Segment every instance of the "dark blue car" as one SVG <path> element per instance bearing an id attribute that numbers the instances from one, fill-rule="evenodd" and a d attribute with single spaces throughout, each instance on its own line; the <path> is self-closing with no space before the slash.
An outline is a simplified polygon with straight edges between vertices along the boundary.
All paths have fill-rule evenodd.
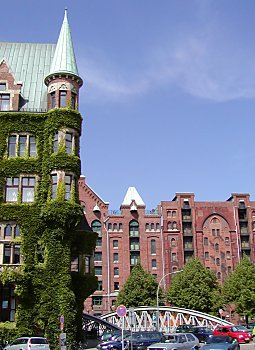
<path id="1" fill-rule="evenodd" d="M 203 343 L 209 341 L 207 340 L 213 336 L 213 331 L 212 329 L 208 327 L 198 326 L 194 326 L 193 328 L 192 326 L 191 333 L 192 333 L 197 337 L 200 343 Z"/>

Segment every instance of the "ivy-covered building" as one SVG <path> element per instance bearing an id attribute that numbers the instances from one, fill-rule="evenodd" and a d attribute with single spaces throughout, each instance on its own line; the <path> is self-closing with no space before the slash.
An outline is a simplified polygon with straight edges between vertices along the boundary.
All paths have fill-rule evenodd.
<path id="1" fill-rule="evenodd" d="M 79 140 L 81 133 L 82 117 L 78 111 L 79 91 L 83 83 L 78 73 L 66 10 L 57 44 L 17 43 L 0 42 L 0 229 L 0 322 L 12 321 L 15 326 L 16 335 L 45 334 L 53 345 L 57 342 L 59 330 L 59 319 L 62 314 L 65 320 L 64 329 L 70 339 L 75 339 L 81 321 L 84 299 L 94 291 L 97 285 L 97 280 L 93 273 L 93 253 L 97 235 L 92 232 L 84 217 L 82 208 L 79 203 L 78 184 L 80 173 Z"/>

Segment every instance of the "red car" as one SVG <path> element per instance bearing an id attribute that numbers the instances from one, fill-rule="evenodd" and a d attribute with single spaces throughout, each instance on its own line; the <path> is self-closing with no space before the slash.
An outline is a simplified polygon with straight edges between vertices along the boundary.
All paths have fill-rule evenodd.
<path id="1" fill-rule="evenodd" d="M 240 331 L 234 326 L 217 326 L 214 330 L 214 335 L 227 335 L 233 338 L 234 339 L 238 339 L 236 340 L 240 343 L 248 343 L 252 341 L 252 337 L 251 334 L 246 332 Z"/>

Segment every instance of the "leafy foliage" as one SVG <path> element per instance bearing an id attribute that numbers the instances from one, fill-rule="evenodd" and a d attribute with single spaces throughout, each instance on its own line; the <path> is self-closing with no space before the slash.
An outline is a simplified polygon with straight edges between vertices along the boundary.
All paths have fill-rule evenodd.
<path id="1" fill-rule="evenodd" d="M 223 289 L 224 299 L 226 303 L 234 303 L 236 306 L 236 310 L 239 314 L 247 317 L 254 315 L 255 311 L 255 267 L 253 263 L 249 259 L 246 255 L 245 255 L 236 268 L 228 277 L 225 281 L 223 285 Z"/>
<path id="2" fill-rule="evenodd" d="M 195 258 L 188 261 L 183 270 L 173 276 L 170 288 L 167 293 L 167 301 L 174 306 L 195 310 L 207 313 L 217 312 L 217 311 L 221 305 L 221 299 L 220 290 L 214 274 L 209 270 L 205 268 L 198 258 Z"/>
<path id="3" fill-rule="evenodd" d="M 48 337 L 52 347 L 58 347 L 59 319 L 61 315 L 65 316 L 65 331 L 70 341 L 81 339 L 81 317 L 83 306 L 83 301 L 97 288 L 97 278 L 91 274 L 84 274 L 84 264 L 81 260 L 82 273 L 70 273 L 71 258 L 75 248 L 80 256 L 89 255 L 93 252 L 96 240 L 96 234 L 79 230 L 79 225 L 83 215 L 83 211 L 78 201 L 78 188 L 72 188 L 73 194 L 70 201 L 65 201 L 63 195 L 58 195 L 54 202 L 51 198 L 51 183 L 50 174 L 52 170 L 62 170 L 73 173 L 77 179 L 80 175 L 80 160 L 78 154 L 66 154 L 64 148 L 53 154 L 53 136 L 61 128 L 68 127 L 76 130 L 80 136 L 82 119 L 79 112 L 66 108 L 52 110 L 44 114 L 13 112 L 0 113 L 0 221 L 15 221 L 19 225 L 21 238 L 19 237 L 24 264 L 15 271 L 10 267 L 6 267 L 0 274 L 0 282 L 4 285 L 11 284 L 15 285 L 15 294 L 18 298 L 18 308 L 16 314 L 16 323 L 11 323 L 13 327 L 7 322 L 0 324 L 0 338 L 4 333 L 7 340 L 16 336 L 42 334 Z M 37 176 L 37 184 L 36 195 L 34 203 L 21 203 L 21 198 L 15 203 L 4 203 L 4 186 L 6 177 L 13 176 L 21 174 L 32 174 Z M 8 158 L 7 151 L 7 142 L 9 134 L 27 132 L 36 136 L 37 156 L 29 158 L 28 156 Z M 42 262 L 38 257 L 38 249 L 42 252 Z"/>
<path id="4" fill-rule="evenodd" d="M 132 270 L 130 275 L 126 281 L 122 289 L 119 294 L 116 303 L 118 305 L 124 304 L 127 307 L 136 307 L 145 305 L 148 306 L 156 306 L 156 297 L 158 284 L 154 277 L 148 272 L 144 270 L 140 264 L 137 264 Z"/>

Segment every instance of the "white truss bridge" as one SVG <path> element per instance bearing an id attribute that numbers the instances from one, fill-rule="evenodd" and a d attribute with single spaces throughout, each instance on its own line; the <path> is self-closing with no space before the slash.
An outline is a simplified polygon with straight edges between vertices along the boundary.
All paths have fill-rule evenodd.
<path id="1" fill-rule="evenodd" d="M 118 327 L 122 328 L 122 322 L 124 322 L 124 329 L 136 331 L 137 330 L 155 330 L 157 327 L 157 315 L 159 315 L 158 322 L 159 330 L 163 332 L 174 332 L 178 325 L 188 325 L 207 326 L 214 329 L 218 325 L 232 325 L 232 323 L 215 316 L 192 310 L 174 307 L 148 307 L 144 306 L 142 307 L 133 308 L 133 317 L 132 318 L 128 308 L 126 316 L 124 316 L 124 320 L 116 314 L 116 312 L 107 314 L 100 317 L 101 319 L 105 320 Z"/>

